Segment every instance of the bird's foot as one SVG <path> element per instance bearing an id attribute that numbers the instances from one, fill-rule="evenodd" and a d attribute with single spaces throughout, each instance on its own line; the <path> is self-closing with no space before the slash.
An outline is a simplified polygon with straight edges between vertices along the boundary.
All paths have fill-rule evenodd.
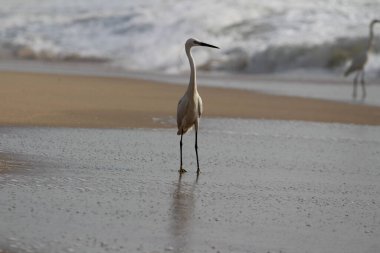
<path id="1" fill-rule="evenodd" d="M 177 171 L 181 174 L 187 172 L 182 166 L 181 166 L 179 170 Z"/>
<path id="2" fill-rule="evenodd" d="M 201 174 L 200 173 L 200 169 L 198 167 L 197 171 L 197 175 Z"/>

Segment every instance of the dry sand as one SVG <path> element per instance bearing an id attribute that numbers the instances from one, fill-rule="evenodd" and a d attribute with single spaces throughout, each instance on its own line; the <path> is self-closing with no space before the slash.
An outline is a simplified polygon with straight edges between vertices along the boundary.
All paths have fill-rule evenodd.
<path id="1" fill-rule="evenodd" d="M 176 104 L 187 88 L 183 86 L 124 78 L 108 78 L 52 74 L 39 74 L 8 72 L 0 72 L 0 125 L 31 126 L 57 126 L 111 128 L 138 127 L 173 127 L 173 123 L 163 124 L 152 119 L 157 118 L 174 117 L 176 113 Z M 352 104 L 305 98 L 271 95 L 249 91 L 233 89 L 202 87 L 200 80 L 199 91 L 204 101 L 205 117 L 219 117 L 294 120 L 380 125 L 380 107 L 357 104 Z"/>

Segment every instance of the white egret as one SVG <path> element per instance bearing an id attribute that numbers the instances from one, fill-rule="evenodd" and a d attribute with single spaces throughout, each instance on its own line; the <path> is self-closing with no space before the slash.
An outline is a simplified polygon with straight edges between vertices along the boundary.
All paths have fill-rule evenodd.
<path id="1" fill-rule="evenodd" d="M 195 149 L 197 161 L 197 175 L 200 171 L 199 166 L 198 152 L 197 137 L 199 122 L 203 109 L 202 104 L 202 100 L 199 94 L 197 89 L 196 74 L 196 69 L 195 65 L 194 60 L 190 52 L 192 47 L 197 46 L 203 46 L 215 48 L 219 48 L 218 47 L 205 43 L 204 43 L 192 38 L 191 38 L 186 41 L 185 45 L 185 49 L 190 65 L 191 72 L 189 84 L 187 90 L 181 99 L 179 100 L 177 108 L 177 124 L 178 130 L 177 135 L 181 135 L 180 144 L 180 168 L 179 172 L 183 173 L 187 171 L 183 168 L 182 155 L 182 138 L 185 133 L 193 127 L 195 128 Z"/>
<path id="2" fill-rule="evenodd" d="M 354 57 L 353 58 L 351 64 L 347 70 L 346 71 L 344 75 L 347 76 L 353 72 L 356 72 L 356 74 L 353 81 L 353 98 L 357 98 L 356 97 L 357 84 L 359 76 L 361 76 L 362 96 L 363 100 L 366 96 L 366 93 L 364 75 L 365 75 L 364 70 L 364 68 L 368 60 L 368 55 L 370 52 L 373 46 L 374 35 L 373 28 L 376 23 L 380 23 L 380 20 L 373 20 L 370 22 L 369 29 L 369 35 L 368 44 L 366 50 L 362 52 Z"/>

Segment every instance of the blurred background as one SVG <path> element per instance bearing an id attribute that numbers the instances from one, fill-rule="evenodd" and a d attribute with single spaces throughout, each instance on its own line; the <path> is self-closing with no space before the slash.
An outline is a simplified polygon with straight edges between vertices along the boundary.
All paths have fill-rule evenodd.
<path id="1" fill-rule="evenodd" d="M 380 2 L 376 0 L 321 0 L 317 1 L 299 0 L 227 0 L 191 1 L 157 0 L 131 1 L 121 0 L 0 0 L 0 59 L 29 59 L 72 62 L 89 62 L 100 63 L 131 71 L 156 71 L 168 73 L 180 73 L 188 70 L 188 64 L 183 47 L 185 40 L 192 37 L 220 46 L 223 50 L 193 50 L 200 70 L 250 74 L 257 73 L 290 73 L 296 71 L 315 73 L 330 73 L 341 75 L 348 63 L 351 55 L 365 48 L 367 44 L 369 22 L 380 15 Z M 366 68 L 369 78 L 380 78 L 380 38 L 380 27 L 375 27 L 375 42 L 374 53 Z"/>

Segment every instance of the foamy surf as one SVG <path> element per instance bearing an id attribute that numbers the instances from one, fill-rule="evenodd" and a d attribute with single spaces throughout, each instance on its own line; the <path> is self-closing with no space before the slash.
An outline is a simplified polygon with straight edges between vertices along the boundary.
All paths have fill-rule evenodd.
<path id="1" fill-rule="evenodd" d="M 265 1 L 254 0 L 222 1 L 211 0 L 206 3 L 199 0 L 188 2 L 146 0 L 142 2 L 111 0 L 106 2 L 86 0 L 73 2 L 59 0 L 45 1 L 32 0 L 28 1 L 7 1 L 3 3 L 0 18 L 0 57 L 60 61 L 95 61 L 108 62 L 115 66 L 129 70 L 148 71 L 163 71 L 169 73 L 178 73 L 188 69 L 187 61 L 183 48 L 184 41 L 189 37 L 198 37 L 223 48 L 219 52 L 193 50 L 200 69 L 244 73 L 271 73 L 305 68 L 342 71 L 351 55 L 366 45 L 369 21 L 380 14 L 380 5 L 373 0 L 337 2 L 326 0 L 315 2 L 300 0 L 285 2 L 279 0 Z M 374 56 L 367 67 L 376 76 L 380 67 L 379 46 L 375 47 Z M 375 35 L 380 30 L 375 27 Z M 375 44 L 380 45 L 378 38 Z"/>

